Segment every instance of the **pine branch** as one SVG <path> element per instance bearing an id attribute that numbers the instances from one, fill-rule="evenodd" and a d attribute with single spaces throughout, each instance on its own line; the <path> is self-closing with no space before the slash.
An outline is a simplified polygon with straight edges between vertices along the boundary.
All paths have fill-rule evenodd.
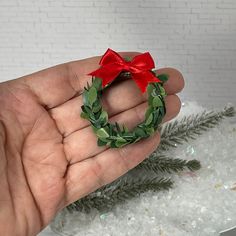
<path id="1" fill-rule="evenodd" d="M 172 147 L 176 147 L 178 144 L 182 144 L 192 139 L 195 139 L 204 132 L 218 125 L 223 119 L 227 117 L 231 117 L 235 116 L 235 111 L 234 107 L 230 106 L 231 107 L 226 107 L 221 111 L 215 112 L 217 111 L 211 111 L 209 112 L 205 111 L 202 113 L 191 115 L 180 120 L 180 121 L 176 120 L 167 124 L 161 128 L 161 142 L 158 148 L 158 152 L 160 151 L 164 151 L 168 150 Z"/>
<path id="2" fill-rule="evenodd" d="M 174 158 L 169 158 L 165 156 L 157 156 L 157 154 L 150 156 L 149 158 L 145 160 L 136 167 L 137 169 L 141 169 L 142 168 L 148 171 L 153 171 L 157 174 L 159 174 L 161 172 L 165 172 L 171 174 L 169 173 L 179 172 L 187 169 L 191 171 L 195 171 L 200 169 L 201 167 L 201 165 L 199 161 L 197 160 L 189 160 L 191 161 L 183 160 L 178 158 L 172 159 Z"/>
<path id="3" fill-rule="evenodd" d="M 150 190 L 154 191 L 167 190 L 171 188 L 173 183 L 170 179 L 164 178 L 158 179 L 158 177 L 151 178 L 153 179 L 147 178 L 137 179 L 131 182 L 121 182 L 121 184 L 117 186 L 114 190 L 100 193 L 102 192 L 97 191 L 73 203 L 66 208 L 72 211 L 74 210 L 83 212 L 88 213 L 94 208 L 100 211 L 107 211 L 114 207 L 117 204 L 122 203 L 128 200 L 138 196 L 142 193 Z"/>

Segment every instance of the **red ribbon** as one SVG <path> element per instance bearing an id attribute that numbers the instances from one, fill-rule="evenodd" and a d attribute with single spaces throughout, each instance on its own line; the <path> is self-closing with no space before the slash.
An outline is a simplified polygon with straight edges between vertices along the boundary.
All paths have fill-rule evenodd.
<path id="1" fill-rule="evenodd" d="M 102 85 L 103 87 L 108 84 L 112 82 L 122 71 L 127 71 L 131 73 L 131 77 L 136 83 L 142 92 L 143 93 L 145 92 L 148 85 L 148 83 L 161 82 L 154 74 L 149 71 L 155 67 L 154 62 L 149 52 L 144 53 L 136 56 L 130 61 L 126 61 L 117 53 L 109 48 L 102 57 L 99 63 L 101 66 L 100 68 L 88 74 L 94 76 L 98 77 L 102 79 Z"/>

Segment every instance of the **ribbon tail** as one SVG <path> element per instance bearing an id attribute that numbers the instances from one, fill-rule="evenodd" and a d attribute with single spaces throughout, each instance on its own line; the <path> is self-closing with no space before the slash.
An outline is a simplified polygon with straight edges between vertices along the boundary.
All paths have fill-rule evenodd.
<path id="1" fill-rule="evenodd" d="M 142 93 L 146 92 L 146 88 L 148 84 L 147 79 L 146 81 L 145 76 L 144 78 L 142 74 L 144 73 L 134 73 L 132 77 L 135 82 L 140 89 Z"/>
<path id="2" fill-rule="evenodd" d="M 148 83 L 152 83 L 161 82 L 161 80 L 160 80 L 156 77 L 149 71 L 146 71 L 142 72 L 133 74 L 133 78 L 136 83 L 140 89 L 142 93 L 146 92 L 146 89 L 148 85 Z"/>
<path id="3" fill-rule="evenodd" d="M 145 73 L 144 77 L 145 76 L 146 77 L 149 83 L 154 82 L 154 83 L 158 82 L 162 82 L 159 78 L 152 74 L 152 73 L 148 71 L 143 73 Z"/>

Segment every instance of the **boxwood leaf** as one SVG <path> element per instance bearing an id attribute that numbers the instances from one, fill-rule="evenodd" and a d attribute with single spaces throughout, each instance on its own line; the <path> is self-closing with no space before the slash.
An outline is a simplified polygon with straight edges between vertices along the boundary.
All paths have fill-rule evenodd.
<path id="1" fill-rule="evenodd" d="M 97 97 L 97 91 L 95 87 L 93 85 L 88 92 L 87 96 L 88 100 L 91 105 L 96 101 Z"/>
<path id="2" fill-rule="evenodd" d="M 102 83 L 102 79 L 97 77 L 95 77 L 93 83 L 93 85 L 98 91 L 101 87 Z"/>
<path id="3" fill-rule="evenodd" d="M 122 138 L 124 137 L 118 136 L 117 139 L 117 141 L 122 142 L 126 142 L 126 139 Z"/>
<path id="4" fill-rule="evenodd" d="M 95 106 L 93 106 L 92 110 L 94 113 L 98 113 L 96 112 L 100 111 L 101 107 L 102 108 L 100 104 L 99 104 Z"/>
<path id="5" fill-rule="evenodd" d="M 146 130 L 146 132 L 150 135 L 154 133 L 155 131 L 153 127 L 147 127 Z"/>
<path id="6" fill-rule="evenodd" d="M 167 74 L 159 74 L 161 75 L 157 75 L 157 78 L 161 80 L 163 83 L 167 81 L 169 77 Z"/>
<path id="7" fill-rule="evenodd" d="M 145 119 L 147 119 L 153 111 L 153 108 L 151 107 L 149 107 L 146 112 L 145 115 Z"/>
<path id="8" fill-rule="evenodd" d="M 146 135 L 145 131 L 141 128 L 137 127 L 136 127 L 134 131 L 136 135 L 136 136 L 141 137 L 145 137 Z"/>
<path id="9" fill-rule="evenodd" d="M 103 110 L 100 115 L 99 118 L 99 120 L 105 120 L 103 119 L 108 120 L 108 113 L 107 112 Z"/>
<path id="10" fill-rule="evenodd" d="M 147 125 L 151 124 L 153 120 L 153 117 L 152 112 L 146 120 L 145 123 Z"/>
<path id="11" fill-rule="evenodd" d="M 152 104 L 153 98 L 155 98 L 151 95 L 149 95 L 148 98 L 148 105 L 151 106 Z"/>
<path id="12" fill-rule="evenodd" d="M 85 90 L 83 92 L 82 99 L 83 97 L 83 102 L 85 106 L 88 105 L 89 105 L 88 98 L 88 92 L 89 91 Z"/>
<path id="13" fill-rule="evenodd" d="M 104 146 L 108 143 L 106 142 L 105 142 L 100 139 L 97 140 L 97 145 L 100 146 Z"/>
<path id="14" fill-rule="evenodd" d="M 161 86 L 160 87 L 161 95 L 164 96 L 166 95 L 165 89 Z"/>
<path id="15" fill-rule="evenodd" d="M 101 128 L 96 131 L 97 136 L 101 138 L 105 138 L 109 137 L 109 135 L 105 129 L 103 128 Z"/>
<path id="16" fill-rule="evenodd" d="M 152 102 L 152 106 L 154 107 L 158 107 L 163 106 L 163 104 L 161 100 L 158 96 L 155 96 Z"/>
<path id="17" fill-rule="evenodd" d="M 113 148 L 117 148 L 116 141 L 112 141 L 110 144 L 110 147 Z"/>
<path id="18" fill-rule="evenodd" d="M 149 96 L 152 92 L 154 88 L 154 86 L 153 85 L 149 83 L 147 88 L 147 92 Z"/>
<path id="19" fill-rule="evenodd" d="M 123 146 L 127 144 L 127 142 L 126 141 L 122 141 L 116 140 L 118 141 L 115 141 L 116 148 L 117 146 L 118 148 Z"/>
<path id="20" fill-rule="evenodd" d="M 80 117 L 84 119 L 88 119 L 89 117 L 89 115 L 87 113 L 83 112 L 81 112 Z"/>

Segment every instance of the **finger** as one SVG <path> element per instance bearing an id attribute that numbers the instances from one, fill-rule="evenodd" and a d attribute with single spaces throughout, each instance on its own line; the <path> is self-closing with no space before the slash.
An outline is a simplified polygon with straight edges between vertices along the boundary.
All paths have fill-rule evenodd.
<path id="1" fill-rule="evenodd" d="M 163 68 L 156 70 L 156 73 L 159 74 L 165 74 L 169 75 L 169 79 L 165 82 L 163 86 L 166 91 L 168 95 L 175 94 L 181 92 L 184 87 L 184 83 L 185 84 L 183 76 L 181 72 L 176 69 L 172 68 Z"/>
<path id="2" fill-rule="evenodd" d="M 101 187 L 111 182 L 127 172 L 129 170 L 133 168 L 141 162 L 147 157 L 155 150 L 158 145 L 160 141 L 160 136 L 157 132 L 155 135 L 149 138 L 134 144 L 131 144 L 119 149 L 109 149 L 102 153 L 94 157 L 90 158 L 69 166 L 66 178 L 67 196 L 66 203 L 67 205 L 79 199 Z"/>
<path id="3" fill-rule="evenodd" d="M 86 75 L 90 72 L 98 68 L 101 56 L 93 57 L 81 60 L 71 62 L 55 66 L 32 74 L 19 78 L 14 82 L 22 83 L 29 87 L 38 98 L 39 102 L 43 105 L 51 108 L 63 103 L 82 91 L 87 82 L 91 80 L 91 76 Z M 119 54 L 123 57 L 133 57 L 140 53 L 136 52 L 120 52 Z"/>
<path id="4" fill-rule="evenodd" d="M 96 135 L 92 132 L 91 125 L 87 127 L 79 130 L 73 133 L 64 139 L 64 148 L 66 155 L 67 159 L 71 164 L 78 162 L 95 155 L 102 152 L 108 148 L 105 146 L 101 147 L 97 146 L 97 139 Z M 120 124 L 125 124 L 127 128 L 131 130 L 139 123 L 143 122 L 146 110 L 148 105 L 147 102 L 145 102 L 133 108 L 123 112 L 117 115 L 112 117 L 110 120 L 111 123 L 117 122 Z M 177 95 L 170 95 L 165 98 L 166 108 L 166 113 L 163 119 L 163 122 L 170 120 L 176 116 L 179 112 L 181 104 L 180 100 Z"/>
<path id="5" fill-rule="evenodd" d="M 179 97 L 175 94 L 173 95 L 169 95 L 164 98 L 165 102 L 166 109 L 166 113 L 161 123 L 162 124 L 173 119 L 174 118 L 179 114 L 181 107 L 181 101 Z"/>
<path id="6" fill-rule="evenodd" d="M 138 105 L 147 100 L 147 93 L 142 94 L 139 89 L 136 85 L 133 80 L 127 80 L 119 83 L 104 91 L 102 98 L 102 104 L 105 110 L 108 112 L 109 116 L 112 116 L 121 112 L 129 109 Z M 49 111 L 56 122 L 58 127 L 60 131 L 64 136 L 68 136 L 68 135 L 76 130 L 83 128 L 89 125 L 88 121 L 80 118 L 81 108 L 80 108 L 83 104 L 82 96 L 79 96 L 72 99 L 60 106 L 54 108 Z M 182 90 L 184 85 L 183 75 L 177 70 L 170 68 L 164 68 L 157 71 L 157 73 L 164 73 L 169 74 L 168 84 L 164 86 L 168 94 L 176 93 Z"/>

